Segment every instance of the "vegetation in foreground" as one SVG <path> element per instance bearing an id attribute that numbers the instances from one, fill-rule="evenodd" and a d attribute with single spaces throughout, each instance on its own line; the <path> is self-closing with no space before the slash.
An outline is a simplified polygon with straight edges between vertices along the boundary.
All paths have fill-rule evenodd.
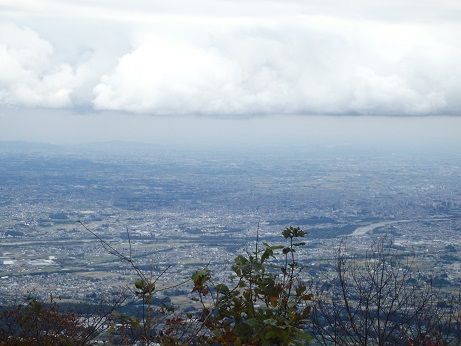
<path id="1" fill-rule="evenodd" d="M 435 290 L 427 279 L 416 270 L 412 261 L 398 257 L 383 239 L 374 244 L 364 257 L 350 257 L 343 243 L 339 246 L 332 280 L 305 277 L 303 268 L 296 258 L 296 250 L 306 244 L 302 240 L 306 233 L 298 227 L 287 227 L 282 233 L 285 243 L 276 245 L 260 244 L 258 234 L 254 251 L 236 257 L 232 266 L 233 285 L 214 282 L 212 272 L 207 268 L 198 269 L 191 277 L 193 301 L 200 307 L 197 313 L 183 313 L 157 299 L 157 282 L 165 272 L 156 276 L 148 275 L 139 268 L 131 256 L 131 243 L 129 255 L 125 255 L 81 224 L 99 240 L 106 251 L 130 264 L 138 278 L 130 292 L 143 309 L 140 317 L 119 312 L 128 295 L 122 295 L 110 304 L 104 304 L 90 314 L 83 315 L 62 310 L 53 298 L 46 304 L 29 297 L 25 303 L 0 312 L 0 345 L 92 345 L 101 343 L 127 345 L 300 345 L 312 343 L 328 345 L 461 345 L 461 318 L 460 299 Z"/>

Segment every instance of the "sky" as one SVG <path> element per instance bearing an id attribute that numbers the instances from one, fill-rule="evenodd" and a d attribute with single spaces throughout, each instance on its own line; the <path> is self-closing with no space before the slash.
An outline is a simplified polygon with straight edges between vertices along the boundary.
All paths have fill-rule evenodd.
<path id="1" fill-rule="evenodd" d="M 325 130 L 338 131 L 355 128 L 381 120 L 384 128 L 395 129 L 405 123 L 409 131 L 415 127 L 409 121 L 395 120 L 406 116 L 417 120 L 423 134 L 432 130 L 420 117 L 451 118 L 433 121 L 436 129 L 447 128 L 447 137 L 460 128 L 461 93 L 461 2 L 456 0 L 385 0 L 289 0 L 281 1 L 259 0 L 178 0 L 174 1 L 142 0 L 135 1 L 107 0 L 0 0 L 0 140 L 32 140 L 51 141 L 113 139 L 138 139 L 149 141 L 166 137 L 165 128 L 184 134 L 222 133 L 231 137 L 274 126 L 270 134 L 277 134 L 280 128 L 297 133 L 299 126 L 306 128 L 306 135 Z M 353 117 L 374 116 L 376 120 L 358 120 Z M 388 127 L 388 117 L 394 119 L 396 125 Z M 331 116 L 346 117 L 332 122 Z M 299 119 L 310 115 L 311 120 Z"/>

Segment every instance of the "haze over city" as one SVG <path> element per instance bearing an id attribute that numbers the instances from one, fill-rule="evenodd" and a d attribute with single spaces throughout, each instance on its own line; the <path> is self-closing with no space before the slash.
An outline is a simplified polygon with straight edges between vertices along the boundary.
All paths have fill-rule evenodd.
<path id="1" fill-rule="evenodd" d="M 36 335 L 49 335 L 42 330 L 30 336 L 18 321 L 14 333 L 6 332 L 3 312 L 37 303 L 78 313 L 94 322 L 100 315 L 93 308 L 124 294 L 123 301 L 111 311 L 128 315 L 139 329 L 128 338 L 133 345 L 142 339 L 162 343 L 163 323 L 172 319 L 169 314 L 150 331 L 145 318 L 146 295 L 132 294 L 134 288 L 154 287 L 154 305 L 170 308 L 198 333 L 176 339 L 181 344 L 198 343 L 218 333 L 202 321 L 234 329 L 237 320 L 261 311 L 264 328 L 286 326 L 323 345 L 367 344 L 387 333 L 367 336 L 362 344 L 343 329 L 344 343 L 321 338 L 323 332 L 337 329 L 310 318 L 338 297 L 339 255 L 343 249 L 358 269 L 364 263 L 382 263 L 388 276 L 409 271 L 400 287 L 411 287 L 413 295 L 395 298 L 409 305 L 394 312 L 388 344 L 419 344 L 407 331 L 432 331 L 418 336 L 442 345 L 459 342 L 461 333 L 449 329 L 460 319 L 458 299 L 461 276 L 461 2 L 448 0 L 369 1 L 233 0 L 123 1 L 115 0 L 0 0 L 0 343 L 16 338 L 37 342 Z M 266 316 L 290 316 L 279 302 L 293 294 L 284 264 L 274 258 L 262 275 L 283 287 L 281 295 L 250 300 L 254 310 L 213 321 L 207 307 L 221 308 L 217 299 L 200 305 L 194 294 L 218 293 L 217 288 L 200 288 L 197 272 L 230 286 L 239 274 L 238 261 L 255 251 L 257 261 L 266 244 L 286 241 L 279 234 L 301 234 L 303 229 L 307 239 L 295 250 L 299 263 L 299 282 L 309 282 L 308 310 L 295 306 L 293 312 L 306 311 L 301 327 Z M 97 328 L 80 324 L 82 330 L 96 330 L 92 340 L 120 344 L 124 335 L 119 320 L 106 314 Z M 423 292 L 429 292 L 434 306 L 424 306 L 426 316 L 441 316 L 437 327 L 413 320 L 403 328 L 404 313 L 412 314 Z M 380 262 L 370 259 L 377 243 L 392 256 Z M 242 322 L 255 339 L 262 333 L 254 319 Z M 352 300 L 362 312 L 360 292 L 351 287 Z M 374 319 L 382 305 L 373 301 L 369 305 Z M 349 315 L 342 310 L 333 317 L 347 324 Z M 241 295 L 229 305 L 246 298 L 238 286 L 232 291 Z M 295 253 L 286 243 L 282 254 Z"/>

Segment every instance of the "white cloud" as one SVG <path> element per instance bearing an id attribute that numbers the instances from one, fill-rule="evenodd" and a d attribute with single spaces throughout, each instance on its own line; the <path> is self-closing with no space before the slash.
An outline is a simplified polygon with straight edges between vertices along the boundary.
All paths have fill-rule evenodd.
<path id="1" fill-rule="evenodd" d="M 92 107 L 98 110 L 112 110 L 154 114 L 196 114 L 236 116 L 259 114 L 385 114 L 393 115 L 461 114 L 461 48 L 457 40 L 461 35 L 461 25 L 455 20 L 460 8 L 457 2 L 421 0 L 416 7 L 393 1 L 351 1 L 352 11 L 332 0 L 306 2 L 294 0 L 281 3 L 270 1 L 217 1 L 221 6 L 214 6 L 207 0 L 171 4 L 160 1 L 141 1 L 134 7 L 126 8 L 123 2 L 101 0 L 93 2 L 79 1 L 69 3 L 52 0 L 38 1 L 47 7 L 47 14 L 35 2 L 17 0 L 5 3 L 3 13 L 13 24 L 2 24 L 0 31 L 0 103 L 31 107 Z"/>
<path id="2" fill-rule="evenodd" d="M 423 26 L 346 21 L 322 17 L 303 17 L 286 21 L 255 25 L 241 24 L 225 25 L 191 26 L 182 33 L 177 31 L 173 36 L 161 32 L 145 33 L 135 40 L 133 51 L 122 56 L 113 72 L 103 76 L 94 90 L 95 95 L 94 104 L 96 108 L 158 114 L 217 114 L 232 115 L 297 113 L 308 114 L 345 114 L 350 113 L 408 115 L 454 113 L 461 111 L 461 87 L 452 81 L 461 81 L 461 71 L 456 61 L 461 58 L 461 51 L 442 30 L 432 31 Z"/>
<path id="3" fill-rule="evenodd" d="M 73 68 L 67 64 L 52 64 L 53 48 L 51 44 L 37 35 L 37 33 L 27 28 L 22 28 L 12 24 L 0 24 L 0 72 L 0 104 L 11 105 L 49 107 L 64 107 L 71 106 L 70 95 L 77 82 Z"/>

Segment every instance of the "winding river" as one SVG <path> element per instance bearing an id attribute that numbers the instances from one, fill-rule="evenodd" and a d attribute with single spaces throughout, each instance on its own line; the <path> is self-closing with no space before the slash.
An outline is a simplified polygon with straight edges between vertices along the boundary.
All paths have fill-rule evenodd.
<path id="1" fill-rule="evenodd" d="M 432 219 L 407 219 L 401 220 L 383 221 L 359 227 L 354 230 L 351 235 L 354 236 L 362 236 L 372 232 L 376 229 L 379 228 L 390 225 L 395 224 L 414 222 L 427 222 L 446 221 L 451 219 L 449 218 L 434 218 Z"/>

